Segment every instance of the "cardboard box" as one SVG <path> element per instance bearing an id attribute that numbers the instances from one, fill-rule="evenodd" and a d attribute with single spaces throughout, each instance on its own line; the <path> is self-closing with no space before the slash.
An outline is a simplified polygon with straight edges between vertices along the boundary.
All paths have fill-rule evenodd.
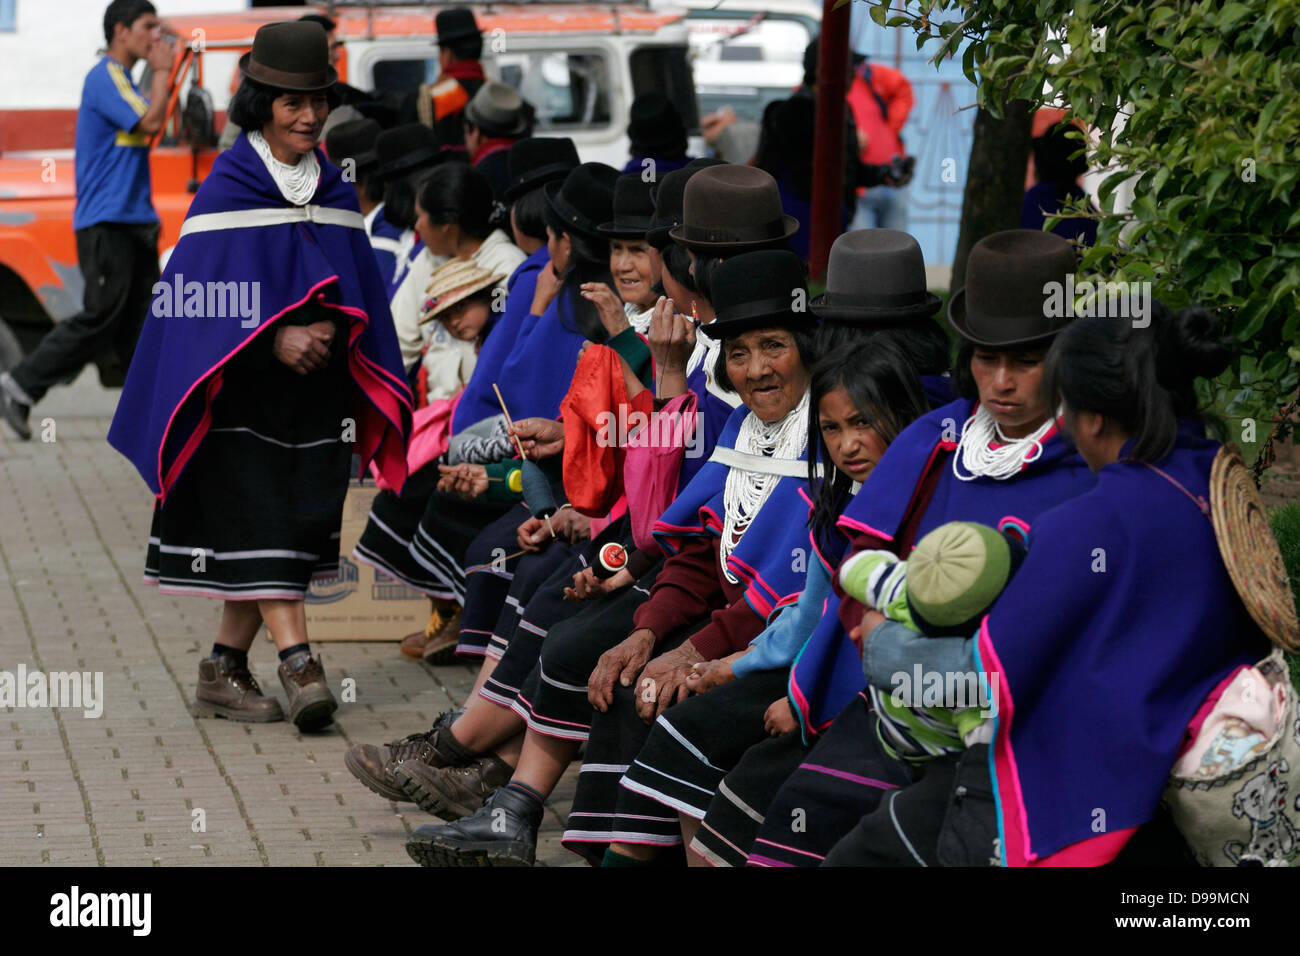
<path id="1" fill-rule="evenodd" d="M 375 568 L 359 563 L 352 556 L 352 551 L 364 530 L 371 504 L 378 491 L 374 484 L 353 481 L 346 496 L 341 529 L 339 575 L 329 581 L 313 583 L 306 599 L 308 634 L 311 641 L 398 641 L 407 634 L 423 629 L 429 620 L 430 599 Z"/>

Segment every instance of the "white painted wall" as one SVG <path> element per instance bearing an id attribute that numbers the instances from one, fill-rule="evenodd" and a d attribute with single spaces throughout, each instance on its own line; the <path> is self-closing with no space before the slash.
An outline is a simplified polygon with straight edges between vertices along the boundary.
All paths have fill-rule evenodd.
<path id="1" fill-rule="evenodd" d="M 0 31 L 0 109 L 52 109 L 77 107 L 85 74 L 91 69 L 104 45 L 102 21 L 109 0 L 16 0 L 16 31 Z M 152 0 L 165 22 L 168 15 L 238 11 L 250 8 L 247 0 Z M 137 65 L 137 78 L 143 65 Z"/>

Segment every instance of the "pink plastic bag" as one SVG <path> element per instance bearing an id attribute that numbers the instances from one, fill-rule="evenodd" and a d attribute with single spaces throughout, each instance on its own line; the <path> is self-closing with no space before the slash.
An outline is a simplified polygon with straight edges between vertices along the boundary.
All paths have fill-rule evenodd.
<path id="1" fill-rule="evenodd" d="M 628 442 L 624 471 L 624 485 L 632 526 L 634 542 L 638 549 L 657 554 L 660 550 L 652 532 L 655 524 L 675 497 L 686 446 L 698 425 L 698 399 L 694 392 L 688 390 L 685 394 L 673 399 L 662 409 L 654 413 L 651 424 Z"/>

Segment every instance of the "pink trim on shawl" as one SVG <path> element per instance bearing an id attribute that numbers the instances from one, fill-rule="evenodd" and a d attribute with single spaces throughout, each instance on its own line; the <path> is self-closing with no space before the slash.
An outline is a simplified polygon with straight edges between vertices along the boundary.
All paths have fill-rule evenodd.
<path id="1" fill-rule="evenodd" d="M 1070 845 L 1046 857 L 1034 860 L 1025 865 L 1033 867 L 1095 867 L 1105 865 L 1114 859 L 1136 831 L 1137 826 L 1106 833 Z"/>
<path id="2" fill-rule="evenodd" d="M 192 384 L 170 415 L 159 446 L 158 459 L 158 475 L 160 483 L 160 496 L 164 498 L 205 435 L 210 422 L 211 401 L 215 396 L 210 386 L 215 372 L 218 376 L 216 380 L 220 386 L 219 373 L 226 363 L 245 347 L 269 325 L 285 314 L 303 305 L 320 289 L 331 282 L 337 282 L 337 273 L 313 286 L 302 299 L 288 306 L 253 330 L 241 343 Z M 165 475 L 163 469 L 163 456 L 174 419 L 191 395 L 201 384 L 207 386 L 208 390 L 205 413 L 195 431 L 187 440 L 177 458 Z"/>
<path id="3" fill-rule="evenodd" d="M 1026 811 L 1010 736 L 1014 713 L 1014 705 L 1009 685 L 988 630 L 988 615 L 981 622 L 978 640 L 980 657 L 984 672 L 990 676 L 998 675 L 998 691 L 996 733 L 992 753 L 994 768 L 994 789 L 997 794 L 1000 813 L 1004 860 L 1007 866 L 1026 866 L 1038 857 L 1031 851 Z"/>

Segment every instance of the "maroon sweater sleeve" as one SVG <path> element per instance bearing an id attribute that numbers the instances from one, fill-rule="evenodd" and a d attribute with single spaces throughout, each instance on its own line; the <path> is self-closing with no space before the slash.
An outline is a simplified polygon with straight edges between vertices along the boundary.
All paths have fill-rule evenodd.
<path id="1" fill-rule="evenodd" d="M 699 620 L 726 603 L 713 535 L 684 538 L 681 549 L 667 559 L 655 582 L 649 599 L 637 609 L 634 615 L 634 628 L 651 630 L 659 642 L 673 631 L 693 621 Z"/>
<path id="2" fill-rule="evenodd" d="M 634 617 L 634 627 L 650 629 L 660 641 L 674 630 L 710 615 L 709 623 L 689 638 L 697 650 L 709 661 L 745 648 L 763 629 L 765 622 L 743 598 L 744 586 L 726 581 L 721 574 L 718 556 L 719 540 L 712 536 L 687 539 L 681 551 L 667 560 L 655 583 L 649 600 L 638 609 Z"/>

